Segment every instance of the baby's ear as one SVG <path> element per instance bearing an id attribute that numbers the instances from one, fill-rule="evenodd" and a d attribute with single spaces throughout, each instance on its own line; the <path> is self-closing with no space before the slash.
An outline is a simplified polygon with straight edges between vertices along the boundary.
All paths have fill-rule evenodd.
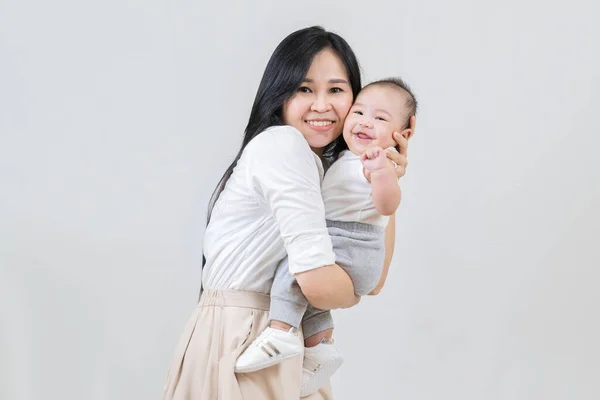
<path id="1" fill-rule="evenodd" d="M 409 123 L 409 127 L 405 129 L 401 132 L 401 134 L 405 139 L 409 140 L 414 134 L 416 127 L 416 115 L 415 117 L 414 115 L 410 117 Z"/>
<path id="2" fill-rule="evenodd" d="M 413 136 L 414 132 L 414 130 L 410 128 L 407 128 L 400 132 L 401 136 L 408 140 Z"/>

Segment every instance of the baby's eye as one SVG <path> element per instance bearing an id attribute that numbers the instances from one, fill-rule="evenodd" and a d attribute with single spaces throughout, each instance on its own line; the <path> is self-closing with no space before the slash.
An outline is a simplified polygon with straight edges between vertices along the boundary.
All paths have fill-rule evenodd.
<path id="1" fill-rule="evenodd" d="M 309 88 L 305 86 L 301 86 L 298 90 L 300 92 L 305 93 L 309 93 L 311 92 L 310 88 Z"/>
<path id="2" fill-rule="evenodd" d="M 363 115 L 362 111 L 354 111 L 355 114 L 359 115 Z"/>
<path id="3" fill-rule="evenodd" d="M 377 117 L 374 119 L 378 120 L 385 121 L 387 122 L 387 120 L 381 117 Z"/>

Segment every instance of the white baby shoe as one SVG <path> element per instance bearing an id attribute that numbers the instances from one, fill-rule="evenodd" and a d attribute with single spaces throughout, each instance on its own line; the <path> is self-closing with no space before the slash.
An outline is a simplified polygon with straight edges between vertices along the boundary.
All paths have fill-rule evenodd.
<path id="1" fill-rule="evenodd" d="M 301 355 L 303 352 L 303 341 L 297 329 L 292 327 L 289 331 L 280 330 L 267 327 L 250 345 L 238 358 L 235 365 L 235 372 L 240 373 L 247 373 L 257 371 L 280 363 L 287 359 Z"/>
<path id="2" fill-rule="evenodd" d="M 335 347 L 333 339 L 324 338 L 317 346 L 313 347 L 305 348 L 304 355 L 302 377 L 302 382 L 300 394 L 301 397 L 307 396 L 317 391 L 328 382 L 331 377 L 339 368 L 343 362 L 343 358 L 339 350 Z"/>

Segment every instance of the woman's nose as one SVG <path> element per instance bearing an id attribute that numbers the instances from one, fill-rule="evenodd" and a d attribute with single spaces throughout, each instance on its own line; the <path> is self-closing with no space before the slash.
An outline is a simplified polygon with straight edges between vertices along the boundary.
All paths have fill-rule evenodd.
<path id="1" fill-rule="evenodd" d="M 331 104 L 328 98 L 328 96 L 324 95 L 318 95 L 315 99 L 311 107 L 312 112 L 313 111 L 322 113 L 331 110 Z"/>

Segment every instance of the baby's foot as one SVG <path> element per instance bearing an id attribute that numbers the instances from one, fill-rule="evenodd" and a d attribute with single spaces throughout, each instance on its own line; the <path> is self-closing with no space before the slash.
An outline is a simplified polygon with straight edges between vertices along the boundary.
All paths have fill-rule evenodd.
<path id="1" fill-rule="evenodd" d="M 303 364 L 302 381 L 300 396 L 304 397 L 316 392 L 328 382 L 331 377 L 343 363 L 343 359 L 339 350 L 335 347 L 333 339 L 328 339 L 324 338 L 317 346 L 305 348 Z"/>
<path id="2" fill-rule="evenodd" d="M 301 355 L 303 351 L 303 345 L 302 340 L 297 329 L 292 327 L 289 331 L 280 330 L 267 327 L 250 345 L 238 358 L 235 365 L 235 372 L 240 373 L 245 373 L 257 371 L 280 363 L 287 359 Z"/>

